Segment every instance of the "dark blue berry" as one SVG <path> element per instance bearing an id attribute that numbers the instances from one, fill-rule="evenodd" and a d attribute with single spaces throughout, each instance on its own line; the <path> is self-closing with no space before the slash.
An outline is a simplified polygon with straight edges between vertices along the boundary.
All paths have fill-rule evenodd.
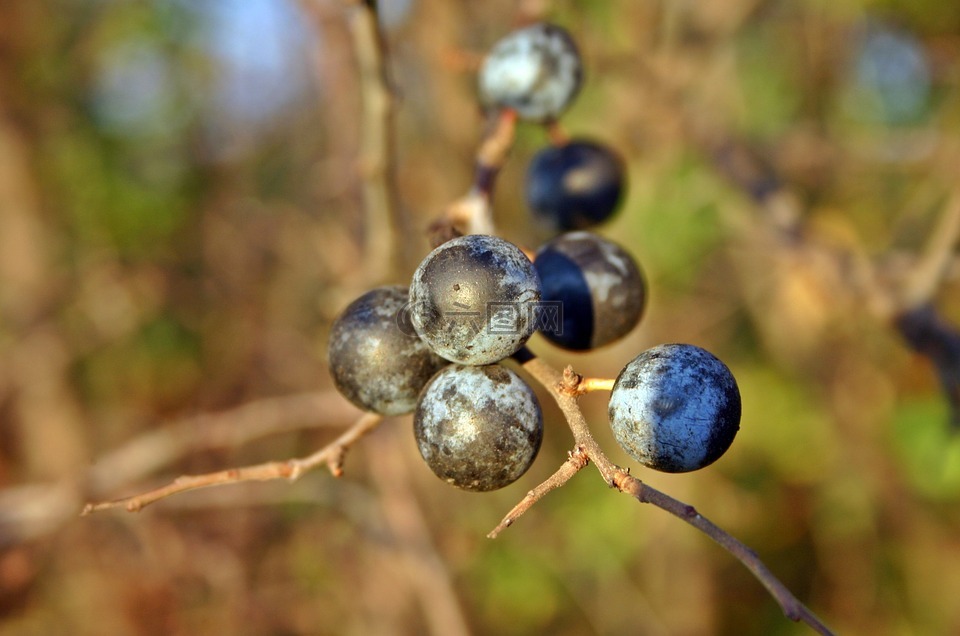
<path id="1" fill-rule="evenodd" d="M 609 420 L 616 440 L 629 455 L 644 465 L 665 472 L 687 472 L 702 468 L 716 461 L 730 446 L 738 430 L 741 416 L 741 397 L 735 379 L 727 366 L 710 353 L 696 346 L 684 344 L 669 344 L 655 347 L 642 353 L 624 368 L 614 384 L 609 403 Z"/>
<path id="2" fill-rule="evenodd" d="M 629 333 L 638 323 L 643 313 L 646 301 L 646 285 L 641 270 L 633 258 L 619 245 L 590 232 L 574 232 L 562 235 L 542 246 L 536 255 L 534 266 L 541 281 L 543 307 L 540 325 L 541 333 L 554 344 L 570 350 L 589 350 L 614 342 Z M 558 317 L 560 321 L 552 322 L 548 317 Z"/>
<path id="3" fill-rule="evenodd" d="M 564 231 L 589 228 L 607 220 L 618 210 L 624 192 L 625 174 L 623 162 L 609 147 L 595 142 L 579 140 L 560 146 L 550 146 L 540 151 L 532 158 L 526 174 L 525 193 L 527 204 L 539 222 L 557 231 Z"/>

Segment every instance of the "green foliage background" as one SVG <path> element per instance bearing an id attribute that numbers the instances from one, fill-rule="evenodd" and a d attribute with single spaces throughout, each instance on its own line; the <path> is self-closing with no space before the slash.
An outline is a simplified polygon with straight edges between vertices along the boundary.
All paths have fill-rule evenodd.
<path id="1" fill-rule="evenodd" d="M 651 303 L 643 324 L 623 342 L 591 354 L 564 354 L 536 338 L 531 348 L 588 376 L 613 377 L 639 351 L 661 342 L 691 342 L 711 349 L 733 368 L 745 402 L 741 432 L 729 453 L 712 467 L 690 475 L 634 474 L 689 504 L 755 549 L 785 584 L 840 633 L 960 634 L 960 448 L 932 367 L 908 351 L 892 328 L 801 254 L 762 238 L 767 220 L 695 144 L 650 80 L 650 68 L 668 80 L 696 120 L 744 140 L 775 167 L 801 202 L 808 239 L 875 262 L 893 283 L 922 248 L 955 182 L 960 156 L 960 9 L 950 2 L 585 2 L 545 2 L 547 17 L 570 28 L 587 59 L 587 85 L 562 124 L 567 132 L 610 142 L 627 160 L 631 188 L 620 216 L 600 231 L 631 249 L 649 275 Z M 330 389 L 325 363 L 325 333 L 339 309 L 376 282 L 404 283 L 428 248 L 427 223 L 470 186 L 473 153 L 483 128 L 468 60 L 510 29 L 522 3 L 423 0 L 384 34 L 397 98 L 394 170 L 400 213 L 394 238 L 403 261 L 386 282 L 365 279 L 365 229 L 359 163 L 360 93 L 343 2 L 283 0 L 302 29 L 285 41 L 299 61 L 288 80 L 301 87 L 270 116 L 247 120 L 219 101 L 224 69 L 209 47 L 210 27 L 187 1 L 6 0 L 0 6 L 0 489 L 74 482 L 99 456 L 175 417 L 228 408 L 261 398 Z M 527 490 L 554 471 L 570 449 L 570 435 L 545 399 L 548 432 L 538 463 L 518 484 L 483 496 L 449 490 L 419 461 L 407 419 L 393 420 L 349 455 L 342 480 L 318 471 L 299 482 L 247 485 L 182 495 L 134 516 L 118 512 L 77 519 L 25 538 L 0 496 L 0 634 L 74 633 L 415 634 L 427 631 L 409 539 L 396 535 L 386 505 L 401 497 L 427 522 L 420 532 L 443 562 L 471 629 L 481 634 L 807 634 L 782 616 L 776 604 L 737 562 L 690 527 L 610 491 L 590 468 L 546 499 L 494 542 L 484 536 Z M 890 117 L 880 96 L 854 78 L 851 63 L 866 32 L 879 26 L 914 37 L 930 66 L 929 96 L 907 116 Z M 498 184 L 494 211 L 504 237 L 532 247 L 547 236 L 527 218 L 522 199 L 523 168 L 547 137 L 539 127 L 524 126 Z M 307 454 L 335 434 L 319 429 L 187 456 L 155 479 Z M 154 65 L 153 84 L 121 83 L 119 91 L 101 93 L 106 68 L 141 55 Z M 606 429 L 603 397 L 590 395 L 583 406 L 613 460 L 631 466 Z M 960 324 L 955 270 L 933 299 L 946 318 Z M 117 100 L 135 100 L 136 120 L 109 113 Z M 251 78 L 250 93 L 271 92 Z"/>

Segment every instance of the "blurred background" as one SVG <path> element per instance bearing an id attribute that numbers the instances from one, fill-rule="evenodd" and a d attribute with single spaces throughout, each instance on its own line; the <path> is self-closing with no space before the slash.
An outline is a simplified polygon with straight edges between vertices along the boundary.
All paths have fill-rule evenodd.
<path id="1" fill-rule="evenodd" d="M 699 511 L 753 548 L 794 593 L 840 633 L 960 634 L 960 444 L 936 366 L 911 350 L 891 323 L 895 302 L 956 199 L 960 161 L 960 4 L 947 2 L 745 0 L 666 2 L 380 0 L 380 19 L 394 104 L 393 148 L 386 165 L 370 166 L 356 30 L 360 7 L 336 0 L 5 0 L 0 6 L 0 634 L 802 634 L 744 568 L 710 540 L 675 518 L 611 491 L 590 467 L 493 541 L 484 537 L 525 492 L 556 470 L 572 446 L 569 431 L 541 390 L 548 432 L 532 471 L 511 487 L 488 495 L 455 491 L 439 481 L 419 459 L 408 419 L 390 420 L 348 454 L 342 479 L 319 470 L 297 481 L 239 485 L 182 494 L 133 515 L 117 510 L 79 518 L 85 500 L 128 496 L 183 475 L 305 455 L 333 439 L 357 414 L 331 394 L 324 343 L 331 320 L 352 299 L 378 283 L 404 283 L 429 247 L 425 228 L 447 205 L 468 190 L 485 121 L 476 101 L 474 74 L 482 51 L 524 19 L 547 18 L 571 29 L 586 60 L 586 84 L 562 124 L 568 134 L 609 142 L 627 161 L 630 188 L 619 217 L 599 230 L 636 254 L 651 284 L 645 322 L 623 342 L 589 354 L 568 354 L 535 337 L 530 346 L 549 360 L 592 376 L 612 377 L 639 352 L 661 342 L 689 342 L 708 348 L 730 364 L 745 402 L 741 430 L 730 452 L 708 469 L 685 475 L 654 474 L 632 464 L 611 439 L 602 394 L 582 399 L 596 435 L 613 460 Z M 494 212 L 502 236 L 532 248 L 548 237 L 523 208 L 522 181 L 526 162 L 548 139 L 542 127 L 523 125 L 496 192 Z M 960 322 L 960 270 L 949 259 L 925 296 L 946 326 Z M 394 217 L 365 207 L 367 178 L 382 167 L 393 185 Z M 276 433 L 233 444 L 230 430 L 253 421 Z"/>

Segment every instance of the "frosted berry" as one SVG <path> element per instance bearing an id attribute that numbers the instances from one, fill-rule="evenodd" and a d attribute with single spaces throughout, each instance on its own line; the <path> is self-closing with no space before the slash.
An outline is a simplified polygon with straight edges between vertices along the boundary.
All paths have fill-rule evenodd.
<path id="1" fill-rule="evenodd" d="M 617 379 L 610 397 L 609 414 L 610 425 L 619 444 L 629 455 L 644 465 L 665 472 L 685 472 L 700 469 L 716 461 L 730 446 L 739 428 L 741 413 L 741 400 L 737 383 L 726 365 L 704 349 L 688 344 L 669 344 L 655 347 L 642 353 L 625 367 Z"/>
<path id="2" fill-rule="evenodd" d="M 543 434 L 543 422 L 539 402 L 530 387 L 515 373 L 499 365 L 477 366 L 451 365 L 438 373 L 429 383 L 421 394 L 414 418 L 415 437 L 421 454 L 426 463 L 437 476 L 458 488 L 474 491 L 489 491 L 504 487 L 514 482 L 528 470 L 539 451 Z"/>
<path id="3" fill-rule="evenodd" d="M 531 160 L 525 178 L 525 195 L 528 206 L 540 223 L 557 231 L 584 229 L 597 225 L 611 218 L 618 209 L 624 194 L 625 172 L 623 162 L 613 150 L 603 144 L 577 139 L 560 146 L 549 146 L 538 152 Z"/>
<path id="4" fill-rule="evenodd" d="M 479 91 L 481 100 L 486 107 L 514 109 L 522 119 L 539 122 L 557 118 L 569 105 L 579 91 L 582 81 L 582 64 L 579 52 L 570 34 L 561 27 L 544 22 L 512 32 L 494 44 L 482 64 L 479 74 Z"/>
<path id="5" fill-rule="evenodd" d="M 523 345 L 535 329 L 540 297 L 540 283 L 532 264 L 518 247 L 500 238 L 483 235 L 467 235 L 444 243 L 429 254 L 414 273 L 410 289 L 411 321 L 423 340 L 440 356 L 460 364 L 480 365 L 493 363 L 510 356 Z"/>
<path id="6" fill-rule="evenodd" d="M 588 232 L 572 232 L 561 236 L 543 245 L 536 255 L 534 266 L 540 278 L 545 312 L 549 310 L 560 318 L 559 324 L 543 319 L 541 331 L 545 337 L 558 346 L 572 350 L 589 350 L 614 342 L 629 333 L 638 323 L 644 311 L 646 300 L 646 284 L 639 266 L 628 252 L 614 242 Z M 557 303 L 559 307 L 551 310 L 551 303 Z"/>
<path id="7" fill-rule="evenodd" d="M 408 302 L 408 289 L 398 286 L 388 286 L 372 290 L 352 302 L 333 323 L 329 341 L 328 355 L 329 367 L 336 387 L 344 396 L 361 409 L 387 415 L 407 414 L 413 411 L 420 391 L 433 375 L 449 363 L 433 352 L 415 333 L 402 330 L 399 321 Z"/>

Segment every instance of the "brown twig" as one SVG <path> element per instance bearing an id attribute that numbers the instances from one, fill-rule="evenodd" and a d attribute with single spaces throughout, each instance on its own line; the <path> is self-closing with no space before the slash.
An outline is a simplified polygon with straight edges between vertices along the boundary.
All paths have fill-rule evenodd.
<path id="1" fill-rule="evenodd" d="M 607 484 L 643 503 L 649 503 L 672 514 L 701 531 L 738 559 L 758 580 L 776 601 L 789 619 L 805 623 L 820 634 L 833 634 L 818 617 L 793 595 L 783 583 L 775 577 L 754 551 L 701 515 L 695 508 L 645 484 L 608 459 L 592 436 L 577 401 L 578 387 L 583 379 L 568 366 L 562 374 L 548 364 L 526 352 L 522 366 L 530 375 L 547 389 L 562 411 L 573 434 L 576 449 L 556 473 L 526 495 L 488 536 L 495 537 L 547 493 L 564 484 L 589 461 L 594 464 Z"/>
<path id="2" fill-rule="evenodd" d="M 274 461 L 199 475 L 185 475 L 164 486 L 136 495 L 116 500 L 96 503 L 88 503 L 82 510 L 81 515 L 121 507 L 131 512 L 136 512 L 148 505 L 170 496 L 195 489 L 252 481 L 265 481 L 279 479 L 296 480 L 305 473 L 325 463 L 335 477 L 342 475 L 342 463 L 346 452 L 352 444 L 378 426 L 383 418 L 376 414 L 364 414 L 356 423 L 331 443 L 307 457 L 278 462 Z"/>
<path id="3" fill-rule="evenodd" d="M 517 118 L 517 113 L 509 109 L 503 109 L 496 114 L 490 131 L 483 139 L 476 153 L 476 171 L 485 175 L 475 175 L 475 187 L 489 195 L 492 188 L 491 176 L 497 174 L 505 163 L 512 148 L 515 137 Z"/>
<path id="4" fill-rule="evenodd" d="M 568 454 L 568 458 L 553 475 L 533 489 L 529 491 L 526 495 L 501 521 L 487 536 L 492 539 L 497 537 L 502 531 L 508 527 L 546 494 L 562 486 L 589 463 L 589 458 L 583 450 L 579 447 Z"/>
<path id="5" fill-rule="evenodd" d="M 547 122 L 546 127 L 547 134 L 550 142 L 553 146 L 560 147 L 567 145 L 571 138 L 562 125 L 557 120 Z"/>
<path id="6" fill-rule="evenodd" d="M 429 232 L 434 246 L 438 245 L 455 236 L 466 234 L 495 234 L 495 226 L 492 216 L 491 202 L 497 176 L 505 163 L 514 142 L 517 118 L 516 112 L 506 109 L 497 112 L 491 121 L 491 128 L 484 136 L 475 156 L 475 168 L 473 184 L 467 193 L 446 207 L 442 215 L 431 224 Z"/>
<path id="7" fill-rule="evenodd" d="M 201 450 L 215 448 L 236 448 L 259 438 L 314 427 L 341 427 L 359 417 L 362 413 L 335 391 L 330 390 L 256 400 L 228 410 L 181 418 L 144 433 L 99 458 L 85 473 L 50 483 L 32 483 L 0 490 L 0 547 L 53 533 L 75 515 L 86 497 L 95 497 L 127 487 L 182 457 Z"/>
<path id="8" fill-rule="evenodd" d="M 210 448 L 236 448 L 256 439 L 315 426 L 340 426 L 361 416 L 362 412 L 333 390 L 261 399 L 222 411 L 180 418 L 137 437 L 99 458 L 91 468 L 87 480 L 87 487 L 94 493 L 103 493 L 139 480 L 187 454 Z"/>
<path id="9" fill-rule="evenodd" d="M 386 82 L 383 45 L 376 12 L 371 5 L 360 0 L 344 0 L 346 5 L 346 22 L 357 65 L 361 103 L 362 107 L 359 146 L 359 161 L 360 185 L 364 218 L 366 281 L 381 281 L 393 271 L 398 243 L 393 239 L 397 219 L 390 172 L 393 135 L 393 96 Z M 302 0 L 309 5 L 311 0 Z"/>
<path id="10" fill-rule="evenodd" d="M 905 310 L 914 309 L 930 302 L 939 286 L 953 256 L 953 252 L 960 234 L 960 191 L 954 191 L 948 200 L 935 227 L 931 232 L 923 253 L 920 259 L 914 266 L 900 294 L 900 306 Z"/>

